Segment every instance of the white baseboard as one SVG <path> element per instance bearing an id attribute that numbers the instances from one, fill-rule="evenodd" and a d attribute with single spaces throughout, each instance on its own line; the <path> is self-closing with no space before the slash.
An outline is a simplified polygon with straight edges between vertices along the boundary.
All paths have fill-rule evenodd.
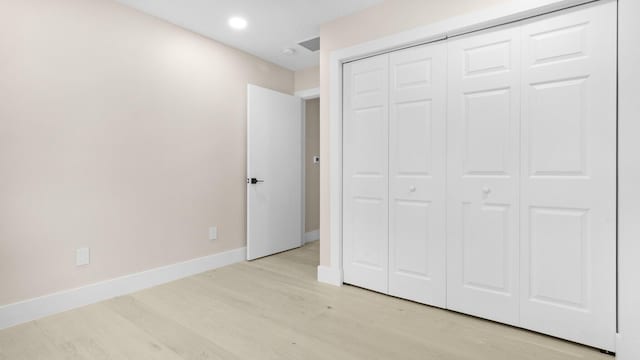
<path id="1" fill-rule="evenodd" d="M 320 265 L 317 269 L 317 275 L 318 281 L 324 283 L 336 286 L 342 286 L 342 275 L 339 269 L 333 269 L 335 268 Z"/>
<path id="2" fill-rule="evenodd" d="M 0 330 L 13 326 L 65 311 L 95 303 L 155 286 L 246 260 L 246 247 L 236 249 L 216 254 L 121 277 L 47 295 L 8 305 L 0 306 Z"/>
<path id="3" fill-rule="evenodd" d="M 314 231 L 307 232 L 305 233 L 303 238 L 304 244 L 315 241 L 320 239 L 320 234 L 319 230 L 312 230 Z"/>

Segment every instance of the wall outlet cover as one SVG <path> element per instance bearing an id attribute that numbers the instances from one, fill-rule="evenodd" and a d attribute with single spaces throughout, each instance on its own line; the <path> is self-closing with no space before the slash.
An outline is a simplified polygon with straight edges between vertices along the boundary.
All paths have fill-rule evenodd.
<path id="1" fill-rule="evenodd" d="M 88 248 L 80 248 L 76 249 L 76 266 L 82 266 L 89 265 L 90 263 L 90 249 Z"/>
<path id="2" fill-rule="evenodd" d="M 209 240 L 217 240 L 217 227 L 215 226 L 209 228 Z"/>

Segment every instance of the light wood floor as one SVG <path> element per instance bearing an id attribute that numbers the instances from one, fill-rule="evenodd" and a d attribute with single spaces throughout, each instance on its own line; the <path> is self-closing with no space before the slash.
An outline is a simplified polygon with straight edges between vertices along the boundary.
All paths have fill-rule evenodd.
<path id="1" fill-rule="evenodd" d="M 290 359 L 302 360 L 323 359 L 370 359 L 402 360 L 406 359 L 471 360 L 530 360 L 614 359 L 595 350 L 530 332 L 378 294 L 350 286 L 339 288 L 319 283 L 315 280 L 318 254 L 318 242 L 299 249 L 248 263 L 241 263 L 136 293 L 15 327 L 0 332 L 0 360 L 39 359 Z"/>

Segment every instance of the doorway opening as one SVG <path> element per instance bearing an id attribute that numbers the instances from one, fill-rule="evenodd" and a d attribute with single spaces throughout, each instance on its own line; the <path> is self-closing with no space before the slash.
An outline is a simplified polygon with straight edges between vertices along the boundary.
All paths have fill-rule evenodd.
<path id="1" fill-rule="evenodd" d="M 320 210 L 320 103 L 320 99 L 317 97 L 304 100 L 304 115 L 303 119 L 305 132 L 304 137 L 304 201 L 305 205 L 304 210 L 304 244 L 319 240 Z"/>

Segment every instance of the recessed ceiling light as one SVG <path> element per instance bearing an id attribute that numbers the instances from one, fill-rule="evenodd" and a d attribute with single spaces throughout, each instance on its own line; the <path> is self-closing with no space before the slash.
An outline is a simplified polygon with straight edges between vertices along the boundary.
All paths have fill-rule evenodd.
<path id="1" fill-rule="evenodd" d="M 239 30 L 245 29 L 248 25 L 247 20 L 241 17 L 230 17 L 228 21 L 228 25 L 234 29 Z"/>

